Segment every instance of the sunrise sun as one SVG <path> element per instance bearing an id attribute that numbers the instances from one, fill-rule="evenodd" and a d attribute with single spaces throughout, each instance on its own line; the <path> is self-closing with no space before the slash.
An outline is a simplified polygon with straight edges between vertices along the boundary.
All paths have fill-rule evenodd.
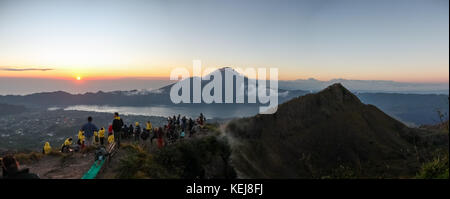
<path id="1" fill-rule="evenodd" d="M 76 80 L 80 81 L 82 79 L 80 78 L 82 77 L 78 76 L 77 75 Z"/>

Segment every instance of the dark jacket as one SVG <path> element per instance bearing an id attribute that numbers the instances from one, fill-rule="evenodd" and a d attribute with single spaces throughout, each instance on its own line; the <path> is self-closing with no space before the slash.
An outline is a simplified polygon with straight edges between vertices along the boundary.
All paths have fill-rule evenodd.
<path id="1" fill-rule="evenodd" d="M 39 179 L 39 176 L 35 174 L 31 173 L 29 173 L 29 169 L 21 169 L 23 170 L 13 171 L 9 171 L 5 174 L 4 172 L 3 177 L 3 179 Z"/>
<path id="2" fill-rule="evenodd" d="M 114 119 L 112 125 L 113 131 L 116 133 L 121 131 L 123 124 L 124 124 L 122 119 Z"/>
<path id="3" fill-rule="evenodd" d="M 84 135 L 87 137 L 92 137 L 94 133 L 94 131 L 97 131 L 98 133 L 99 130 L 95 125 L 90 122 L 86 123 L 84 126 L 83 124 L 82 130 L 84 131 Z"/>
<path id="4" fill-rule="evenodd" d="M 135 129 L 134 134 L 135 132 L 135 135 L 139 136 L 141 134 L 141 130 L 140 126 L 136 126 Z"/>

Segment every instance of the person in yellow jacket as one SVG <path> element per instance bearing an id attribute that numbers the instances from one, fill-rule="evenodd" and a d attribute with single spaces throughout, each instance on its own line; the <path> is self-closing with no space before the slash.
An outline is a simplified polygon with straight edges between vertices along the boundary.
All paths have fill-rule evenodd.
<path id="1" fill-rule="evenodd" d="M 105 129 L 103 127 L 99 130 L 98 135 L 99 135 L 100 145 L 104 145 L 105 137 Z"/>
<path id="2" fill-rule="evenodd" d="M 94 144 L 97 145 L 99 144 L 99 136 L 97 131 L 94 131 Z"/>
<path id="3" fill-rule="evenodd" d="M 78 135 L 78 146 L 79 144 L 82 150 L 84 147 L 85 138 L 84 133 L 82 130 L 79 130 Z"/>
<path id="4" fill-rule="evenodd" d="M 152 125 L 150 121 L 147 121 L 146 125 L 146 129 L 149 133 L 152 129 Z"/>
<path id="5" fill-rule="evenodd" d="M 112 134 L 109 134 L 108 139 L 108 143 L 110 144 L 114 143 L 114 134 L 110 133 Z"/>
<path id="6" fill-rule="evenodd" d="M 43 148 L 43 154 L 49 154 L 51 151 L 51 147 L 49 143 L 50 142 L 45 142 L 45 144 Z"/>
<path id="7" fill-rule="evenodd" d="M 74 140 L 70 137 L 66 139 L 61 147 L 61 152 L 69 152 L 71 147 L 72 147 L 72 140 Z"/>

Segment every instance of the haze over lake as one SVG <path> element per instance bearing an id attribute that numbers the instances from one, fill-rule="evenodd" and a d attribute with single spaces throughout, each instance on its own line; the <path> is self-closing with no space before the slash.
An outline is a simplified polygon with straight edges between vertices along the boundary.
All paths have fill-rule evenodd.
<path id="1" fill-rule="evenodd" d="M 160 106 L 141 107 L 121 106 L 107 106 L 85 105 L 77 105 L 64 108 L 64 110 L 89 111 L 111 113 L 118 112 L 122 115 L 132 115 L 155 116 L 168 117 L 179 114 L 183 116 L 194 118 L 198 117 L 201 112 L 209 119 L 214 118 L 225 118 L 244 117 L 256 115 L 258 110 L 252 107 L 242 108 L 238 110 L 236 109 L 222 109 L 219 111 L 215 108 L 210 108 L 206 107 L 202 108 L 182 107 Z M 49 110 L 53 110 L 56 108 L 49 108 Z"/>

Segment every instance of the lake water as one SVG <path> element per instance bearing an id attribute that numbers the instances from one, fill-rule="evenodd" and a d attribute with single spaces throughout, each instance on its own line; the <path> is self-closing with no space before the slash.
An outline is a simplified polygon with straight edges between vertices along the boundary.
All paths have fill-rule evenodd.
<path id="1" fill-rule="evenodd" d="M 124 115 L 133 115 L 156 116 L 167 117 L 180 114 L 181 115 L 194 118 L 199 116 L 200 113 L 202 113 L 208 118 L 231 118 L 252 116 L 258 113 L 254 108 L 225 109 L 209 108 L 176 107 L 163 106 L 141 107 L 115 106 L 107 106 L 85 105 L 74 105 L 63 109 L 66 110 L 87 111 L 100 112 L 111 113 L 118 112 Z"/>

